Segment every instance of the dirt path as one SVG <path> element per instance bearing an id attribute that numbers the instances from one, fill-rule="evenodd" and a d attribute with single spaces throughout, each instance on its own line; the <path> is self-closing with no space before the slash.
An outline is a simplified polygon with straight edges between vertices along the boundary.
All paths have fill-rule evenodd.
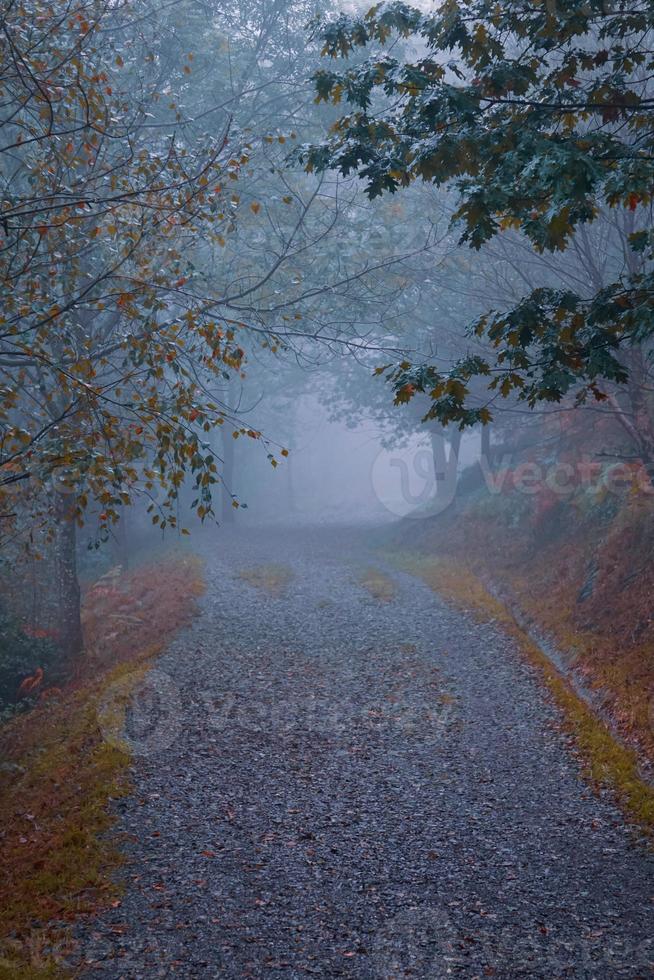
<path id="1" fill-rule="evenodd" d="M 383 588 L 376 599 L 359 583 L 376 561 L 357 547 L 357 534 L 327 530 L 318 532 L 254 532 L 228 539 L 211 558 L 202 615 L 162 658 L 129 725 L 135 749 L 134 793 L 120 808 L 120 828 L 127 836 L 126 892 L 122 905 L 89 926 L 81 938 L 88 977 L 366 978 L 517 977 L 634 978 L 654 976 L 654 858 L 632 839 L 610 801 L 594 798 L 580 778 L 578 763 L 556 728 L 556 713 L 506 638 L 491 624 L 477 625 L 446 606 L 417 580 L 395 573 L 395 597 Z"/>

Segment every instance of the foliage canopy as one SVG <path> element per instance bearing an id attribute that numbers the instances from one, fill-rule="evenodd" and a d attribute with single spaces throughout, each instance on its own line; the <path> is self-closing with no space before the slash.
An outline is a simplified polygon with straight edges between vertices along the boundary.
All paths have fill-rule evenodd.
<path id="1" fill-rule="evenodd" d="M 448 0 L 429 14 L 401 2 L 376 5 L 362 18 L 343 15 L 320 25 L 326 56 L 347 57 L 359 48 L 376 49 L 367 60 L 340 71 L 321 70 L 314 76 L 318 99 L 350 105 L 324 142 L 301 149 L 309 170 L 335 169 L 361 176 L 371 197 L 405 187 L 417 179 L 454 187 L 460 196 L 454 219 L 461 227 L 461 240 L 476 249 L 510 229 L 519 231 L 538 252 L 566 250 L 578 230 L 604 214 L 625 210 L 630 228 L 622 273 L 597 289 L 537 288 L 508 311 L 488 311 L 471 326 L 473 333 L 489 342 L 492 356 L 464 356 L 450 369 L 406 362 L 385 370 L 401 403 L 418 391 L 431 395 L 428 417 L 465 426 L 490 420 L 493 397 L 513 394 L 533 406 L 540 401 L 558 401 L 574 388 L 578 402 L 605 398 L 605 383 L 624 383 L 629 379 L 622 352 L 648 342 L 654 331 L 654 235 L 649 223 L 654 182 L 654 99 L 650 78 L 654 64 L 650 43 L 654 10 L 649 2 L 556 0 L 540 3 L 529 0 Z M 489 396 L 471 407 L 469 382 L 478 376 L 485 380 Z M 412 60 L 394 56 L 391 42 L 399 36 L 419 52 Z"/>
<path id="2" fill-rule="evenodd" d="M 193 55 L 169 51 L 162 39 L 161 11 L 148 0 L 69 0 L 63 4 L 26 0 L 4 6 L 0 39 L 0 98 L 9 111 L 1 123 L 0 170 L 0 280 L 3 292 L 0 340 L 0 502 L 5 521 L 12 517 L 11 489 L 20 484 L 34 493 L 50 485 L 72 496 L 79 521 L 90 499 L 100 504 L 100 530 L 117 517 L 117 507 L 130 501 L 136 487 L 153 498 L 154 521 L 175 524 L 175 500 L 185 472 L 194 472 L 201 512 L 211 510 L 210 487 L 216 480 L 216 464 L 201 434 L 224 420 L 219 406 L 208 397 L 207 379 L 239 368 L 243 353 L 234 340 L 236 327 L 216 320 L 213 309 L 189 292 L 194 246 L 220 237 L 233 222 L 238 201 L 232 186 L 248 156 L 232 145 L 227 127 L 215 135 L 185 120 L 173 95 L 192 71 Z"/>

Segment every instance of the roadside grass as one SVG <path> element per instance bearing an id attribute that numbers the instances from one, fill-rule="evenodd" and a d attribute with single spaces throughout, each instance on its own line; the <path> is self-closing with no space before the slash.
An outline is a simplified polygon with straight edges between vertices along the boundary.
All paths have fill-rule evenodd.
<path id="1" fill-rule="evenodd" d="M 620 740 L 632 748 L 654 770 L 654 621 L 651 604 L 654 593 L 654 505 L 651 498 L 631 497 L 618 501 L 587 500 L 585 496 L 560 503 L 536 522 L 523 515 L 515 519 L 516 508 L 525 503 L 518 493 L 495 497 L 472 497 L 449 515 L 416 528 L 400 525 L 392 537 L 378 542 L 379 547 L 461 564 L 498 592 L 528 629 L 551 639 L 585 688 L 593 691 Z"/>
<path id="2" fill-rule="evenodd" d="M 250 585 L 273 596 L 278 597 L 283 594 L 293 578 L 293 574 L 290 568 L 281 564 L 272 563 L 243 569 L 238 572 L 239 577 Z"/>
<path id="3" fill-rule="evenodd" d="M 87 653 L 74 682 L 57 696 L 15 717 L 0 730 L 0 748 L 4 762 L 0 776 L 0 795 L 4 832 L 0 840 L 0 978 L 34 978 L 67 976 L 63 962 L 73 949 L 72 923 L 120 900 L 120 893 L 111 876 L 122 860 L 117 844 L 106 833 L 115 822 L 108 804 L 129 792 L 128 768 L 131 758 L 124 744 L 104 741 L 98 719 L 110 707 L 121 718 L 132 694 L 171 636 L 193 617 L 196 597 L 202 592 L 202 570 L 198 559 L 171 555 L 154 565 L 143 566 L 123 577 L 104 577 L 85 597 L 84 618 Z"/>
<path id="4" fill-rule="evenodd" d="M 397 590 L 395 584 L 391 578 L 373 567 L 369 567 L 362 572 L 358 579 L 359 584 L 374 598 L 381 602 L 389 602 L 395 597 Z"/>
<path id="5" fill-rule="evenodd" d="M 478 576 L 466 565 L 450 559 L 421 557 L 405 554 L 395 554 L 394 559 L 403 570 L 420 578 L 449 602 L 472 613 L 478 621 L 492 619 L 514 640 L 520 652 L 535 668 L 561 711 L 563 729 L 574 738 L 587 778 L 596 789 L 602 787 L 611 791 L 626 817 L 650 835 L 654 833 L 654 788 L 641 777 L 636 753 L 618 741 L 608 727 L 575 691 L 569 682 L 532 638 L 520 627 L 504 604 L 490 593 Z"/>

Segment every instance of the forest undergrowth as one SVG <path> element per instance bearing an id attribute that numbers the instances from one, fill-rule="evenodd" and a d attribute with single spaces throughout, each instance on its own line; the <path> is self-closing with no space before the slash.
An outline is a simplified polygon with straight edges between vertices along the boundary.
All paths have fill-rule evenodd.
<path id="1" fill-rule="evenodd" d="M 630 816 L 651 831 L 654 827 L 654 619 L 651 600 L 654 593 L 652 497 L 624 486 L 621 494 L 608 495 L 586 488 L 563 498 L 544 490 L 525 499 L 510 482 L 499 480 L 504 490 L 493 495 L 469 474 L 457 502 L 438 517 L 407 521 L 391 534 L 393 559 L 452 601 L 481 617 L 499 621 L 541 676 L 563 713 L 565 726 L 574 736 L 593 783 L 611 787 Z"/>
<path id="2" fill-rule="evenodd" d="M 123 718 L 131 695 L 172 635 L 191 620 L 204 585 L 201 561 L 188 555 L 171 553 L 126 574 L 114 568 L 87 590 L 83 605 L 85 652 L 73 680 L 62 689 L 46 689 L 46 699 L 35 689 L 32 706 L 5 723 L 0 732 L 1 755 L 0 792 L 4 831 L 0 840 L 1 881 L 0 886 L 0 977 L 46 977 L 63 975 L 60 965 L 72 951 L 72 923 L 120 901 L 120 893 L 110 874 L 120 862 L 119 843 L 105 834 L 113 822 L 110 803 L 129 791 L 130 747 L 119 739 L 105 739 L 101 717 Z"/>

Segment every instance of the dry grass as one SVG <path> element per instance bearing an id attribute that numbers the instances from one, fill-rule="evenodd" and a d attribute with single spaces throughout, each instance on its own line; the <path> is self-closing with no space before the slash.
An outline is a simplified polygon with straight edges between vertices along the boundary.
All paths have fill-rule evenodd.
<path id="1" fill-rule="evenodd" d="M 558 646 L 574 654 L 576 668 L 588 686 L 602 691 L 606 707 L 624 738 L 654 761 L 654 655 L 654 612 L 651 605 L 654 592 L 654 563 L 651 558 L 654 541 L 654 516 L 649 508 L 631 506 L 624 509 L 600 541 L 590 528 L 572 535 L 558 545 L 548 545 L 535 557 L 528 577 L 516 567 L 508 569 L 500 582 L 532 621 L 553 636 Z M 588 575 L 587 557 L 593 555 L 596 562 L 596 574 L 591 594 L 581 602 L 578 597 Z"/>
<path id="2" fill-rule="evenodd" d="M 127 770 L 130 759 L 124 747 L 104 741 L 98 723 L 99 711 L 106 711 L 108 694 L 125 702 L 146 672 L 151 659 L 165 646 L 173 633 L 192 618 L 197 594 L 202 590 L 200 565 L 194 560 L 172 557 L 153 566 L 142 567 L 124 579 L 105 580 L 87 595 L 84 619 L 91 655 L 81 664 L 77 681 L 57 698 L 13 719 L 0 733 L 3 758 L 9 763 L 0 776 L 0 795 L 5 833 L 0 842 L 2 874 L 0 881 L 0 977 L 51 977 L 65 975 L 58 962 L 71 946 L 67 924 L 121 899 L 109 876 L 121 859 L 115 845 L 103 834 L 113 823 L 107 805 L 128 791 Z"/>
<path id="3" fill-rule="evenodd" d="M 358 580 L 359 584 L 370 593 L 372 597 L 381 602 L 390 602 L 396 595 L 396 586 L 392 579 L 375 568 L 371 567 L 362 572 Z"/>
<path id="4" fill-rule="evenodd" d="M 279 564 L 267 564 L 244 569 L 239 572 L 239 577 L 249 584 L 273 596 L 279 596 L 284 593 L 293 577 L 292 571 L 286 566 Z"/>
<path id="5" fill-rule="evenodd" d="M 422 578 L 430 587 L 461 608 L 468 610 L 480 620 L 492 619 L 514 639 L 519 650 L 538 670 L 543 681 L 562 712 L 563 726 L 574 738 L 589 779 L 593 785 L 606 787 L 612 791 L 626 816 L 648 832 L 654 832 L 654 789 L 641 779 L 636 754 L 618 741 L 604 723 L 579 696 L 542 650 L 518 624 L 502 602 L 491 595 L 475 573 L 466 565 L 449 560 L 401 556 L 398 560 L 403 569 Z"/>
<path id="6" fill-rule="evenodd" d="M 601 697 L 602 707 L 621 738 L 654 766 L 654 617 L 652 602 L 654 594 L 654 507 L 651 499 L 629 496 L 620 502 L 616 515 L 602 510 L 601 501 L 590 504 L 582 497 L 564 501 L 535 527 L 524 514 L 514 525 L 509 500 L 473 502 L 448 520 L 440 519 L 422 530 L 414 545 L 415 554 L 458 561 L 504 596 L 520 620 L 548 636 L 571 664 L 582 683 Z M 405 531 L 403 541 L 397 543 L 403 550 L 407 547 Z"/>

